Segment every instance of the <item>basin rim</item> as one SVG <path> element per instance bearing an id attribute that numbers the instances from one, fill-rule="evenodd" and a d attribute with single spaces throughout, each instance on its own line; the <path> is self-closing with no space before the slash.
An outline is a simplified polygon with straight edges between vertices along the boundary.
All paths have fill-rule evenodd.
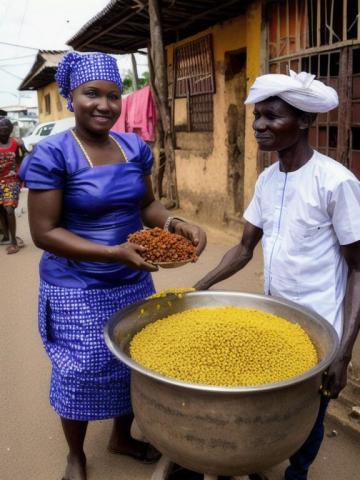
<path id="1" fill-rule="evenodd" d="M 335 329 L 328 321 L 318 314 L 292 301 L 285 299 L 266 295 L 224 290 L 212 290 L 208 291 L 198 291 L 181 294 L 186 296 L 213 295 L 220 298 L 229 294 L 239 297 L 243 297 L 253 299 L 265 300 L 270 303 L 282 304 L 302 313 L 313 319 L 316 323 L 320 323 L 328 332 L 331 339 L 332 347 L 328 355 L 320 362 L 311 369 L 303 374 L 287 380 L 270 384 L 252 386 L 230 387 L 201 384 L 195 384 L 181 381 L 160 374 L 143 366 L 132 359 L 123 351 L 116 342 L 114 336 L 114 330 L 119 321 L 119 312 L 114 314 L 104 326 L 104 335 L 106 344 L 112 353 L 132 370 L 161 383 L 167 384 L 173 387 L 184 388 L 190 390 L 202 391 L 206 393 L 237 394 L 253 394 L 278 390 L 294 386 L 312 378 L 324 372 L 334 360 L 337 354 L 339 346 L 339 340 Z M 121 317 L 124 317 L 134 311 L 138 310 L 145 304 L 156 304 L 164 298 L 174 300 L 178 299 L 177 294 L 168 294 L 166 297 L 143 300 L 121 310 Z"/>

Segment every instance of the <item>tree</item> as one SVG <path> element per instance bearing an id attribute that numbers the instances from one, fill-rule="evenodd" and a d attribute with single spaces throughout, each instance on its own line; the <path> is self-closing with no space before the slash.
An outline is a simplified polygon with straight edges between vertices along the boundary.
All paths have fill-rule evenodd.
<path id="1" fill-rule="evenodd" d="M 132 70 L 127 70 L 122 80 L 123 86 L 122 94 L 128 94 L 134 91 L 135 90 L 134 86 L 133 75 L 131 71 Z M 144 71 L 139 79 L 139 87 L 141 88 L 149 84 L 149 78 L 150 76 L 148 71 Z"/>

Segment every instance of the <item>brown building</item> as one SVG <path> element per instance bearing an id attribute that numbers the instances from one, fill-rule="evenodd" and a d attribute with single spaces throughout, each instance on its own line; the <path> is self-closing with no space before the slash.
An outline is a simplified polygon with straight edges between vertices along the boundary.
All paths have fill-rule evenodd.
<path id="1" fill-rule="evenodd" d="M 195 213 L 202 219 L 220 225 L 224 222 L 236 227 L 252 195 L 258 173 L 275 158 L 264 154 L 258 154 L 252 131 L 252 106 L 244 107 L 243 102 L 251 84 L 259 74 L 270 72 L 287 72 L 289 68 L 298 71 L 305 70 L 316 74 L 318 78 L 335 87 L 339 93 L 341 107 L 329 113 L 320 115 L 311 131 L 311 143 L 320 151 L 339 160 L 360 177 L 360 20 L 358 0 L 343 0 L 219 1 L 163 0 L 161 4 L 163 38 L 167 53 L 169 93 L 168 101 L 171 108 L 172 126 L 176 140 L 175 160 L 177 184 L 181 206 Z M 101 50 L 111 53 L 129 53 L 147 47 L 150 38 L 147 2 L 112 0 L 105 9 L 87 23 L 68 43 L 76 49 L 83 51 Z"/>
<path id="2" fill-rule="evenodd" d="M 63 51 L 50 51 L 40 50 L 38 53 L 34 63 L 29 72 L 20 85 L 19 90 L 37 90 L 39 118 L 39 123 L 47 122 L 61 119 L 67 117 L 74 115 L 66 109 L 66 102 L 64 98 L 60 96 L 58 87 L 55 81 L 55 75 L 57 66 L 65 52 Z"/>

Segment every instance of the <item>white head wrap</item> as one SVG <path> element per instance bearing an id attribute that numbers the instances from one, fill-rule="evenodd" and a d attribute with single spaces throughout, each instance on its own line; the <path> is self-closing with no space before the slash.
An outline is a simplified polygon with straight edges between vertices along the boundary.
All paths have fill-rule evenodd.
<path id="1" fill-rule="evenodd" d="M 274 96 L 278 97 L 294 107 L 305 112 L 322 113 L 330 111 L 338 106 L 338 97 L 337 93 L 334 89 L 315 79 L 315 75 L 304 72 L 298 74 L 290 70 L 290 75 L 280 74 L 267 74 L 257 78 L 251 88 L 245 104 L 257 103 Z"/>

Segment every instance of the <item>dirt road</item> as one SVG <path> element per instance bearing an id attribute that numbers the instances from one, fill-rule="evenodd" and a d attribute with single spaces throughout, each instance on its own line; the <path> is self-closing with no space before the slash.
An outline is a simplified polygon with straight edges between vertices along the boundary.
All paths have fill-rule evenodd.
<path id="1" fill-rule="evenodd" d="M 26 212 L 18 218 L 19 232 L 27 246 L 16 255 L 6 255 L 4 247 L 0 247 L 1 334 L 0 339 L 0 411 L 1 425 L 0 448 L 0 480 L 59 480 L 63 471 L 66 447 L 58 420 L 48 403 L 48 386 L 50 367 L 38 336 L 36 320 L 39 252 L 32 244 L 28 230 Z M 101 421 L 90 424 L 86 441 L 89 470 L 89 480 L 150 480 L 153 466 L 145 466 L 124 457 L 108 454 L 106 447 L 111 425 L 110 421 Z M 326 438 L 320 454 L 311 472 L 311 480 L 356 480 L 360 470 L 360 445 L 340 430 L 337 436 Z M 190 286 L 217 262 L 230 245 L 237 239 L 219 232 L 210 231 L 208 248 L 197 264 L 170 271 L 162 270 L 154 276 L 157 288 Z M 252 262 L 242 273 L 221 284 L 219 288 L 261 292 L 261 255 L 259 250 Z M 284 466 L 278 466 L 270 472 L 270 480 L 280 480 Z M 331 432 L 333 426 L 327 425 L 327 433 Z M 25 193 L 21 201 L 24 208 Z"/>

